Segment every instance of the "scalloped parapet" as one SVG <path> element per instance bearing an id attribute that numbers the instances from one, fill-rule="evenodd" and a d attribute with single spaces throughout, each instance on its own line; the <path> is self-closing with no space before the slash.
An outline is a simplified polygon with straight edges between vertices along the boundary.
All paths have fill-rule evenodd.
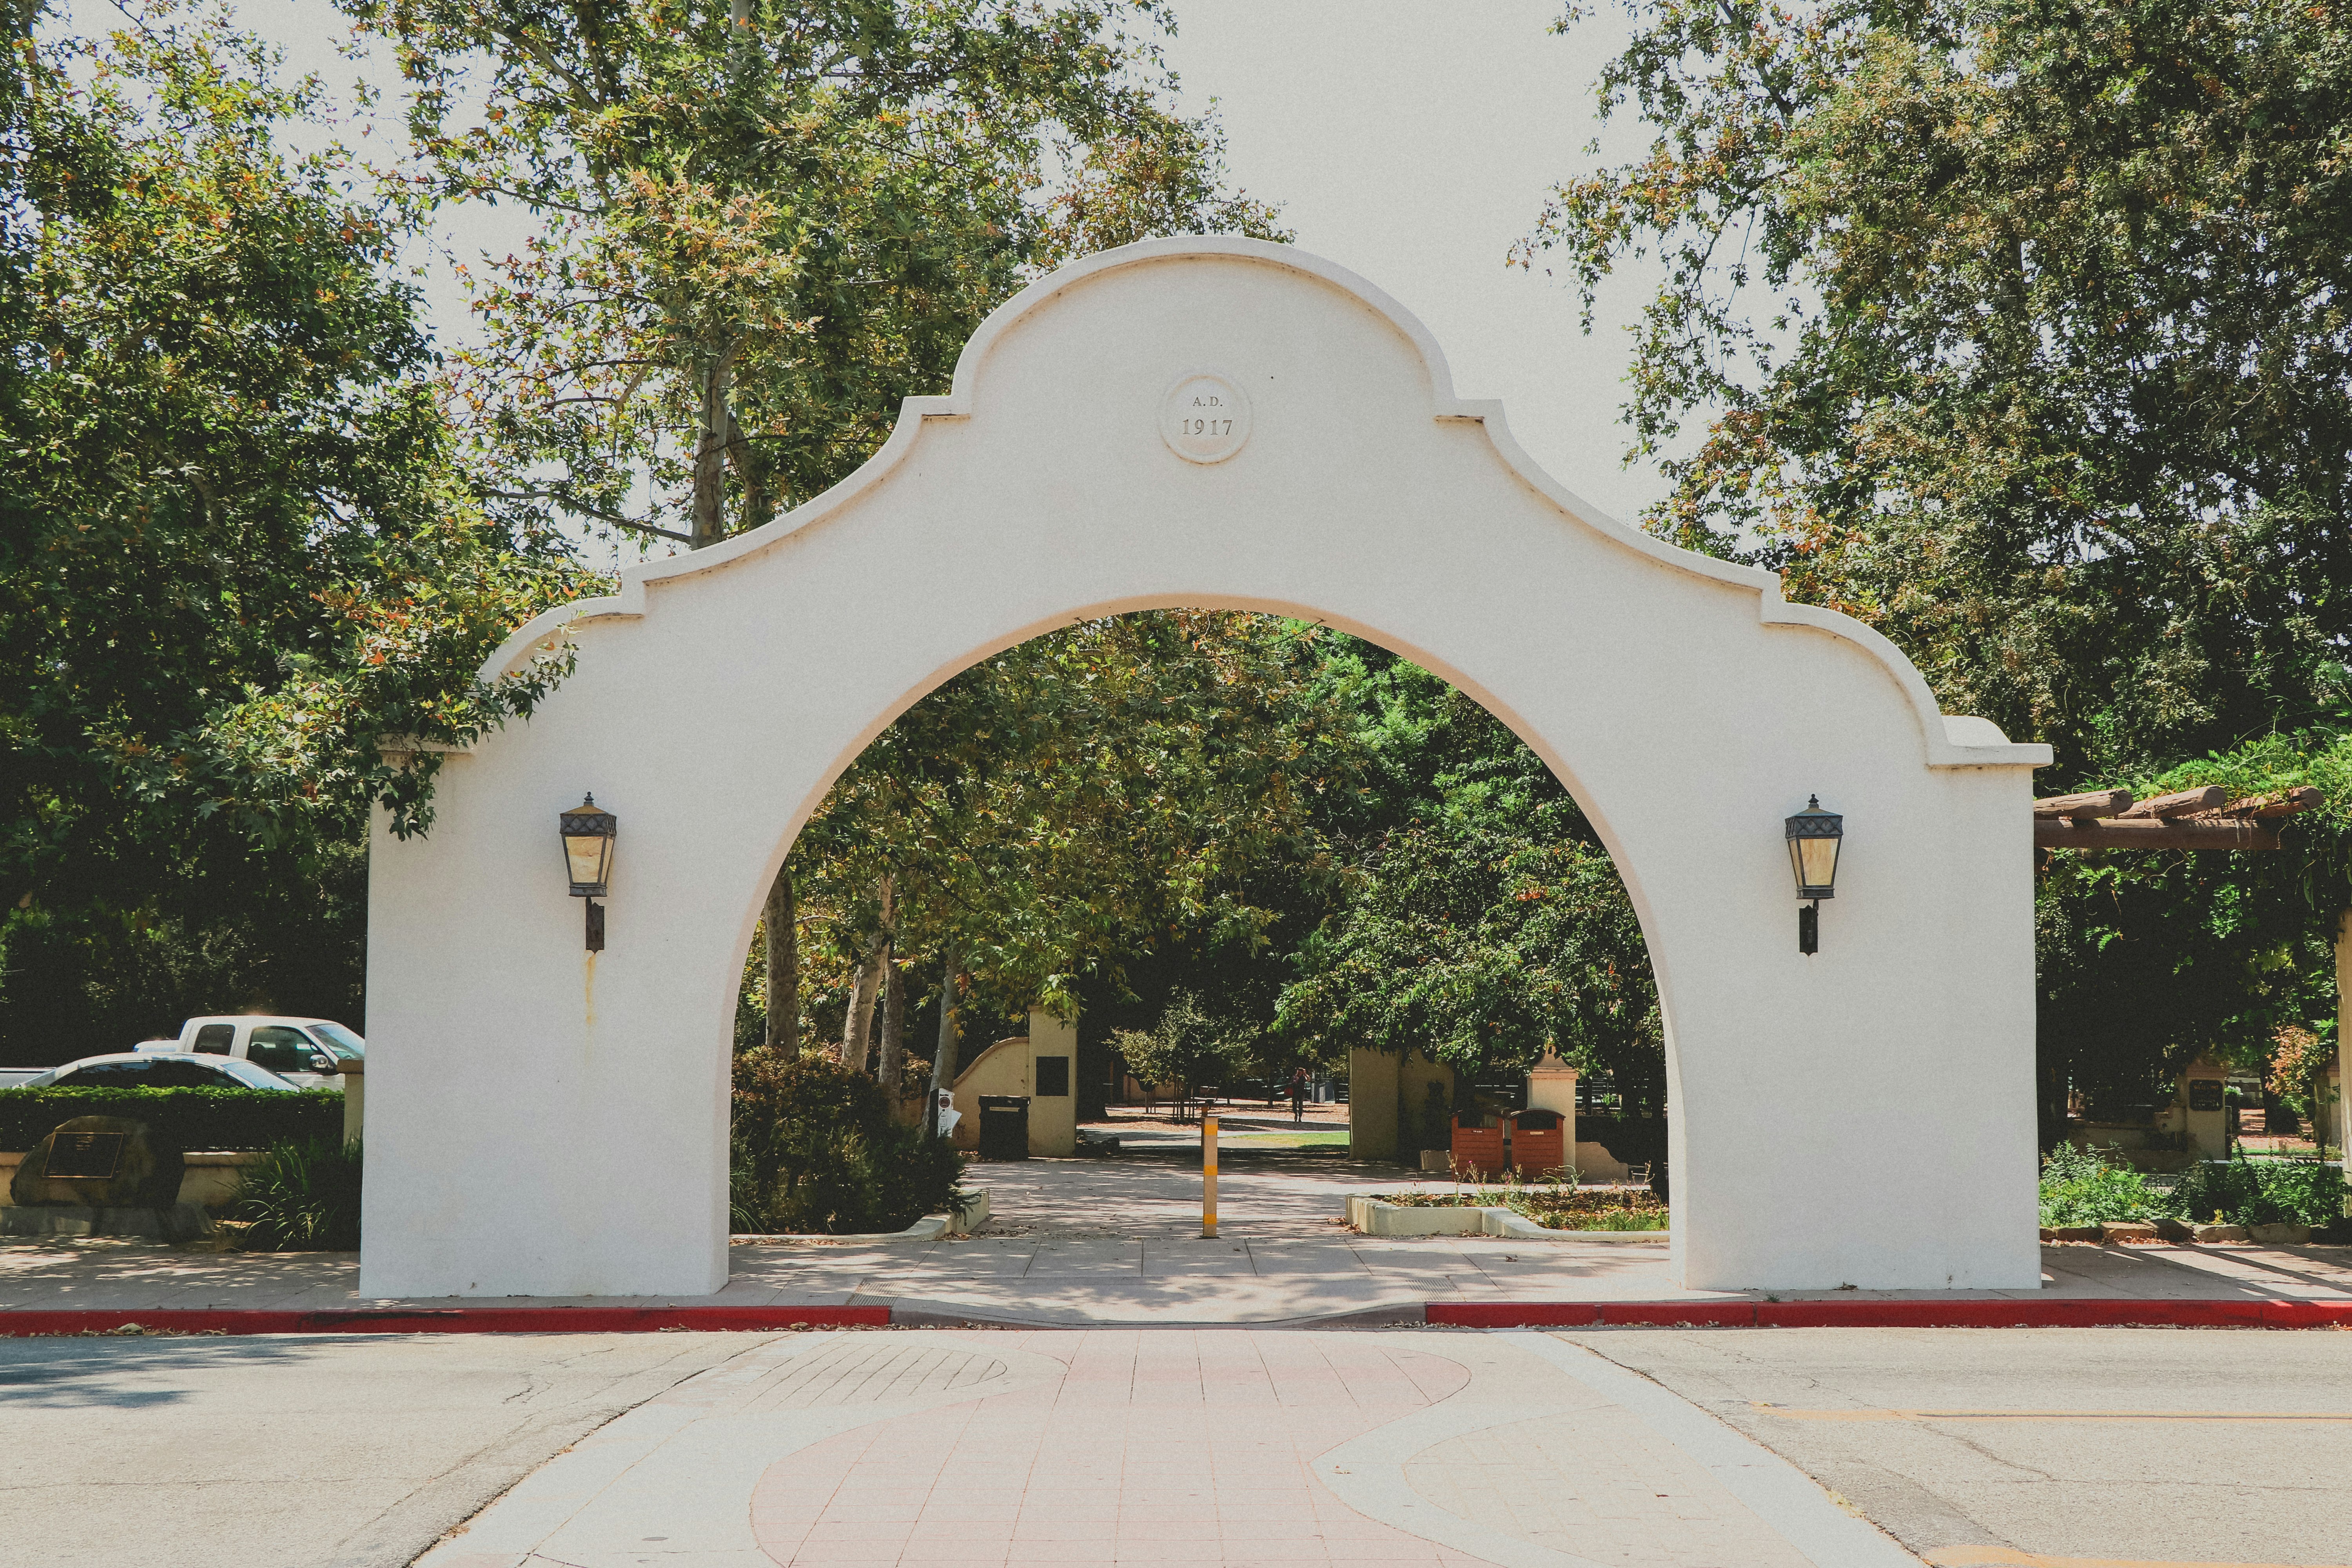
<path id="1" fill-rule="evenodd" d="M 1415 347 L 1429 379 L 1432 418 L 1482 425 L 1497 457 L 1528 486 L 1551 501 L 1568 520 L 1622 547 L 1687 573 L 1754 590 L 1762 623 L 1811 627 L 1852 641 L 1868 651 L 1902 687 L 1917 714 L 1928 766 L 2046 766 L 2053 753 L 2045 744 L 2011 742 L 1990 720 L 1942 714 L 1928 686 L 1906 657 L 1880 633 L 1843 614 L 1784 600 L 1778 574 L 1685 551 L 1619 521 L 1570 490 L 1528 457 L 1509 430 L 1500 400 L 1459 398 L 1444 354 L 1424 325 L 1391 296 L 1344 268 L 1291 247 L 1231 237 L 1181 237 L 1123 247 L 1086 258 L 1037 280 L 992 313 L 964 346 L 948 395 L 907 397 L 888 441 L 865 465 L 824 492 L 762 526 L 704 550 L 624 569 L 617 595 L 583 599 L 551 608 L 518 628 L 482 666 L 481 678 L 489 682 L 516 671 L 568 627 L 588 621 L 644 616 L 650 586 L 725 570 L 759 555 L 843 512 L 914 456 L 927 422 L 971 416 L 984 366 L 996 344 L 1027 317 L 1067 291 L 1118 269 L 1193 256 L 1244 258 L 1302 273 L 1352 294 Z"/>

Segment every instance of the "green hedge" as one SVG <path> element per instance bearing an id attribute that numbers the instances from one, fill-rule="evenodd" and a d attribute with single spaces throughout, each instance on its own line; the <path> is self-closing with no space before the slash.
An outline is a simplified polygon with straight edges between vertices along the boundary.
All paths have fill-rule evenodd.
<path id="1" fill-rule="evenodd" d="M 344 1096 L 338 1089 L 302 1090 L 55 1087 L 0 1089 L 0 1152 L 28 1152 L 60 1123 L 79 1116 L 103 1115 L 146 1121 L 161 1139 L 186 1150 L 259 1150 L 278 1143 L 325 1139 L 341 1142 Z"/>

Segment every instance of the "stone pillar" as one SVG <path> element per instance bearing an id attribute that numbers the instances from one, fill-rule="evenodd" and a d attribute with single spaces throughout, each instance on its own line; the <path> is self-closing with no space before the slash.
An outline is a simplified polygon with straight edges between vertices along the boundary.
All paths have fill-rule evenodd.
<path id="1" fill-rule="evenodd" d="M 1549 1051 L 1528 1073 L 1528 1109 L 1555 1111 L 1563 1118 L 1564 1159 L 1572 1165 L 1575 1162 L 1575 1091 L 1579 1075 L 1576 1070 Z"/>
<path id="2" fill-rule="evenodd" d="M 343 1061 L 341 1065 L 344 1081 L 343 1141 L 347 1145 L 362 1141 L 364 1101 L 364 1058 Z"/>
<path id="3" fill-rule="evenodd" d="M 1393 1054 L 1360 1047 L 1351 1047 L 1349 1057 L 1349 1154 L 1352 1159 L 1388 1162 L 1398 1159 L 1397 1094 L 1398 1058 Z"/>
<path id="4" fill-rule="evenodd" d="M 1070 1157 L 1076 1152 L 1076 1081 L 1077 1037 L 1075 1019 L 1064 1020 L 1045 1011 L 1033 1009 L 1028 1017 L 1029 1092 L 1031 1099 L 1028 1126 L 1031 1154 L 1047 1157 Z"/>
<path id="5" fill-rule="evenodd" d="M 2200 1058 L 2184 1071 L 2173 1108 L 2189 1142 L 2191 1159 L 2214 1160 L 2228 1158 L 2226 1097 L 2227 1065 Z"/>

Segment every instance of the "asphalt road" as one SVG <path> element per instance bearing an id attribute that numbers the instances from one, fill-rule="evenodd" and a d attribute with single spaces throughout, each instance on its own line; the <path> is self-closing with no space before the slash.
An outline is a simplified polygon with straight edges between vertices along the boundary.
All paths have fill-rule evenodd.
<path id="1" fill-rule="evenodd" d="M 0 1339 L 0 1563 L 23 1568 L 390 1568 L 408 1563 L 436 1540 L 590 1430 L 702 1370 L 778 1337 L 743 1332 L 598 1335 L 302 1336 Z"/>
<path id="2" fill-rule="evenodd" d="M 1632 1330 L 1560 1334 L 1650 1378 L 1784 1456 L 1929 1563 L 1950 1568 L 2150 1568 L 2160 1565 L 2352 1565 L 2352 1332 L 1811 1330 L 1685 1331 Z M 0 1339 L 0 1562 L 47 1568 L 367 1568 L 402 1564 L 587 1433 L 699 1372 L 770 1343 L 774 1334 L 662 1333 L 657 1335 Z"/>
<path id="3" fill-rule="evenodd" d="M 1654 1380 L 1790 1459 L 1933 1564 L 2122 1568 L 2147 1563 L 2352 1565 L 2352 1331 L 1867 1329 L 1709 1331 L 1620 1331 L 1561 1334 Z"/>

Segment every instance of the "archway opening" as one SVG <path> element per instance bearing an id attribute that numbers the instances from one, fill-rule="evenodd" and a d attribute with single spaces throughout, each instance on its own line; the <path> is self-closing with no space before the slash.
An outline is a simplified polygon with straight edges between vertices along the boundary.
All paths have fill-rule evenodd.
<path id="1" fill-rule="evenodd" d="M 942 1114 L 957 1148 L 984 1161 L 1007 1151 L 981 1135 L 978 1098 L 992 1091 L 1025 1100 L 1025 1152 L 1197 1163 L 1202 1106 L 1221 1109 L 1227 1155 L 1264 1156 L 1264 1170 L 1391 1179 L 1499 1173 L 1591 1207 L 1656 1208 L 1665 1195 L 1667 1069 L 1662 1005 L 1638 915 L 1598 830 L 1561 778 L 1496 714 L 1447 679 L 1362 636 L 1265 610 L 1166 608 L 1084 618 L 995 651 L 922 693 L 835 775 L 762 893 L 735 1002 L 731 1212 L 737 1231 L 878 1230 L 904 1223 L 952 1176 L 922 1145 Z"/>

